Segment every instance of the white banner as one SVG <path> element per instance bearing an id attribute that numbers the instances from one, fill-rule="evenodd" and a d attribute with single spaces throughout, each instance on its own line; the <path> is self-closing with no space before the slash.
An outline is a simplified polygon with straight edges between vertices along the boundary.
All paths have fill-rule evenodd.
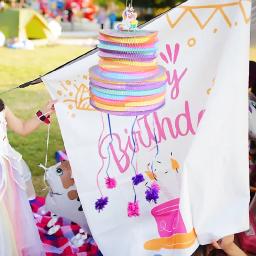
<path id="1" fill-rule="evenodd" d="M 96 111 L 89 105 L 89 92 L 88 69 L 99 61 L 96 53 L 91 55 L 42 78 L 53 98 L 60 100 L 56 106 L 57 116 L 79 194 L 91 231 L 104 256 L 138 256 L 191 255 L 199 244 L 205 244 L 229 234 L 235 233 L 248 229 L 248 211 L 249 195 L 248 162 L 248 69 L 251 1 L 219 0 L 203 1 L 189 1 L 150 23 L 145 29 L 159 31 L 159 63 L 166 67 L 168 75 L 168 89 L 165 106 L 156 112 L 145 116 L 131 117 L 110 116 L 109 121 L 107 114 Z M 95 207 L 96 200 L 108 198 L 104 209 L 99 212 Z M 139 184 L 133 186 L 132 179 L 136 174 L 142 174 L 145 180 Z M 130 209 L 134 216 L 128 216 L 127 208 L 134 205 L 135 194 L 138 208 Z M 105 184 L 107 177 L 114 178 L 117 184 Z"/>

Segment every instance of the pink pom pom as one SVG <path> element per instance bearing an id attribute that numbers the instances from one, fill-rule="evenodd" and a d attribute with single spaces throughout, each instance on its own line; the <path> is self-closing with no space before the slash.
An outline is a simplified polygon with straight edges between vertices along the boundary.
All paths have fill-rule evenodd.
<path id="1" fill-rule="evenodd" d="M 106 178 L 105 179 L 105 183 L 108 189 L 112 189 L 116 187 L 116 180 L 113 178 L 108 177 Z"/>
<path id="2" fill-rule="evenodd" d="M 151 188 L 154 189 L 159 192 L 160 191 L 160 187 L 155 181 L 151 184 Z"/>
<path id="3" fill-rule="evenodd" d="M 129 202 L 128 205 L 128 210 L 127 208 L 128 212 L 128 217 L 133 217 L 140 216 L 139 210 L 139 206 L 138 201 L 134 201 L 136 202 Z"/>

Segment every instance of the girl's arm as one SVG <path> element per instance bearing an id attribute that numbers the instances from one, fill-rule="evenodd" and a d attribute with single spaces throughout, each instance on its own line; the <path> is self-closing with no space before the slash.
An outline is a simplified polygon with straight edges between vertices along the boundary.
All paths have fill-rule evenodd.
<path id="1" fill-rule="evenodd" d="M 225 237 L 219 241 L 215 241 L 211 244 L 217 249 L 221 249 L 224 250 L 225 253 L 229 256 L 247 256 L 234 242 L 234 235 L 230 235 Z"/>
<path id="2" fill-rule="evenodd" d="M 36 116 L 26 121 L 24 121 L 15 116 L 12 112 L 8 107 L 5 107 L 5 114 L 8 127 L 16 133 L 22 136 L 26 136 L 33 132 L 34 131 L 39 128 L 39 126 L 43 123 Z M 50 114 L 54 112 L 54 101 L 50 101 L 47 105 L 42 111 L 44 113 Z"/>

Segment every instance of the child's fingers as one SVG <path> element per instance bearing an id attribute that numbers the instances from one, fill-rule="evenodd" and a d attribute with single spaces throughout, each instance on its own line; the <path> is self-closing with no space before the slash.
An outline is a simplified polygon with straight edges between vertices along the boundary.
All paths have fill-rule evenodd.
<path id="1" fill-rule="evenodd" d="M 55 111 L 55 107 L 53 103 L 50 107 L 51 110 L 54 111 Z"/>
<path id="2" fill-rule="evenodd" d="M 213 241 L 212 244 L 212 246 L 216 249 L 221 249 L 221 247 L 217 241 Z"/>
<path id="3" fill-rule="evenodd" d="M 48 105 L 47 106 L 50 110 L 55 111 L 55 107 L 54 104 L 55 104 L 59 101 L 57 100 L 50 100 L 52 101 L 48 101 Z"/>

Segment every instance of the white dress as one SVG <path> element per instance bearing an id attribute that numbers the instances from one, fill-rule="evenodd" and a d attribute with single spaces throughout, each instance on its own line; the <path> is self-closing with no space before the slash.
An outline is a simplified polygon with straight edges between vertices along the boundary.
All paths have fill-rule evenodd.
<path id="1" fill-rule="evenodd" d="M 21 155 L 10 146 L 7 136 L 7 124 L 5 118 L 5 113 L 3 110 L 0 114 L 0 256 L 40 256 L 45 255 L 43 250 L 38 231 L 36 227 L 33 215 L 27 197 L 25 190 L 26 188 L 26 180 L 27 172 L 24 168 L 24 162 Z"/>

